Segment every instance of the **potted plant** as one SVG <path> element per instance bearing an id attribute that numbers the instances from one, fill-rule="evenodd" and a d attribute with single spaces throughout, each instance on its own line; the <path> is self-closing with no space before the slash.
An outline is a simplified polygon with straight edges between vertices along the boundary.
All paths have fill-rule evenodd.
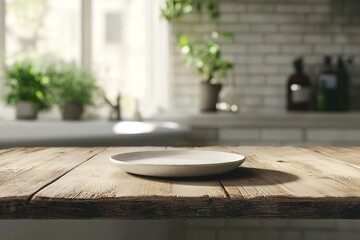
<path id="1" fill-rule="evenodd" d="M 5 68 L 5 83 L 9 90 L 5 97 L 6 102 L 7 104 L 16 106 L 16 119 L 36 119 L 38 111 L 46 110 L 50 108 L 52 104 L 52 96 L 49 87 L 49 78 L 38 68 L 30 61 L 24 61 Z"/>
<path id="2" fill-rule="evenodd" d="M 181 52 L 185 55 L 184 61 L 186 65 L 194 65 L 202 77 L 199 94 L 200 102 L 200 111 L 217 111 L 216 105 L 218 101 L 219 95 L 222 85 L 219 80 L 221 74 L 225 75 L 229 69 L 233 67 L 232 63 L 221 58 L 221 52 L 219 44 L 212 40 L 204 41 L 204 45 L 202 47 L 198 47 L 191 43 L 185 35 L 179 37 L 179 44 L 181 48 Z M 201 14 L 204 7 L 207 9 L 210 19 L 214 20 L 218 20 L 220 17 L 219 2 L 211 0 L 166 0 L 160 10 L 161 16 L 169 22 L 175 22 L 179 20 L 184 16 L 196 10 Z M 220 34 L 226 37 L 231 37 L 233 33 L 226 31 Z M 220 35 L 218 32 L 212 32 L 211 36 L 215 39 Z"/>
<path id="3" fill-rule="evenodd" d="M 219 80 L 225 75 L 226 75 L 227 71 L 233 67 L 232 63 L 226 60 L 222 59 L 221 50 L 219 44 L 218 44 L 212 40 L 205 41 L 204 45 L 199 47 L 190 42 L 188 38 L 183 34 L 179 39 L 179 46 L 181 47 L 181 51 L 184 56 L 184 63 L 187 65 L 191 65 L 195 66 L 198 72 L 201 76 L 201 82 L 199 96 L 200 100 L 199 104 L 200 110 L 204 112 L 209 111 L 216 111 L 216 105 L 218 101 L 219 93 L 222 87 L 222 85 Z"/>
<path id="4" fill-rule="evenodd" d="M 79 120 L 81 117 L 84 110 L 84 106 L 89 105 L 94 105 L 94 96 L 99 90 L 98 86 L 96 85 L 95 78 L 92 73 L 84 69 L 75 66 L 70 64 L 65 64 L 59 67 L 53 66 L 52 68 L 48 68 L 48 75 L 51 76 L 55 101 L 59 104 L 62 111 L 62 115 L 64 120 Z"/>

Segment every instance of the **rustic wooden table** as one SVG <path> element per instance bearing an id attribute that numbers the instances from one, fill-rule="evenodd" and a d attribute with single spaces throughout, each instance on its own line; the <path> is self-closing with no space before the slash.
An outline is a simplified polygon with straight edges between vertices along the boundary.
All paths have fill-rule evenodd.
<path id="1" fill-rule="evenodd" d="M 159 149 L 152 147 L 112 148 L 20 148 L 0 150 L 0 219 L 23 218 L 74 218 L 78 219 L 87 218 L 151 219 L 164 218 L 339 218 L 360 219 L 360 147 L 341 148 L 259 147 L 213 147 L 205 149 L 236 152 L 246 156 L 247 160 L 239 169 L 224 175 L 202 178 L 180 179 L 162 179 L 142 177 L 128 174 L 110 164 L 109 156 L 119 153 L 142 150 Z"/>

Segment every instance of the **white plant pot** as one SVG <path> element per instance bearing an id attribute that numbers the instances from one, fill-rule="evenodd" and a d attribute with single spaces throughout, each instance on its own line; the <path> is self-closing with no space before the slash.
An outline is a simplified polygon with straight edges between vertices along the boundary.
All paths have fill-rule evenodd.
<path id="1" fill-rule="evenodd" d="M 16 106 L 16 119 L 23 120 L 33 120 L 37 118 L 37 115 L 38 111 L 35 106 L 31 103 L 27 101 L 20 101 Z"/>

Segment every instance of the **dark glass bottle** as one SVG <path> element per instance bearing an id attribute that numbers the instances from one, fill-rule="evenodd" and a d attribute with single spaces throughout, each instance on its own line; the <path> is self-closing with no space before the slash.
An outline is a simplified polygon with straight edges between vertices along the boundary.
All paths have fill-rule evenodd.
<path id="1" fill-rule="evenodd" d="M 319 94 L 323 95 L 324 100 L 322 101 L 324 102 L 316 102 L 316 109 L 322 111 L 335 111 L 337 108 L 337 90 L 338 84 L 337 75 L 333 68 L 332 64 L 332 60 L 330 56 L 326 56 L 324 59 L 324 64 L 323 69 L 319 77 L 318 82 L 317 96 L 316 98 L 317 100 Z"/>
<path id="2" fill-rule="evenodd" d="M 339 57 L 337 63 L 337 68 L 336 72 L 338 81 L 337 92 L 337 101 L 336 99 L 337 106 L 336 110 L 340 111 L 344 111 L 348 110 L 349 106 L 349 98 L 348 91 L 349 77 L 348 73 L 347 68 L 342 58 L 343 57 Z"/>
<path id="3" fill-rule="evenodd" d="M 303 73 L 303 59 L 298 57 L 294 62 L 295 73 L 291 75 L 288 81 L 287 86 L 287 110 L 292 111 L 308 111 L 310 108 L 310 81 L 308 77 Z"/>
<path id="4" fill-rule="evenodd" d="M 316 92 L 316 100 L 315 98 L 316 110 L 319 111 L 326 111 L 327 109 L 326 94 L 325 83 L 323 82 L 319 82 L 319 85 Z"/>

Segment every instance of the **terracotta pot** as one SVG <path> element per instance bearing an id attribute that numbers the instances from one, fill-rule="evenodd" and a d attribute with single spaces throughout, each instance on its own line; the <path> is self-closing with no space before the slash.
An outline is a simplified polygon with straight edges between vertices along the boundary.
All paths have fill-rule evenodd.
<path id="1" fill-rule="evenodd" d="M 205 82 L 201 83 L 200 88 L 199 96 L 200 104 L 199 102 L 200 111 L 205 112 L 213 112 L 217 111 L 216 106 L 218 102 L 219 97 L 219 93 L 222 87 L 222 84 L 214 84 L 204 83 Z"/>
<path id="2" fill-rule="evenodd" d="M 64 121 L 65 120 L 78 120 L 80 119 L 83 112 L 84 108 L 82 104 L 74 103 L 68 103 L 64 105 L 62 111 Z"/>
<path id="3" fill-rule="evenodd" d="M 23 120 L 33 120 L 37 118 L 38 109 L 30 102 L 28 101 L 20 101 L 16 106 L 16 119 Z"/>

